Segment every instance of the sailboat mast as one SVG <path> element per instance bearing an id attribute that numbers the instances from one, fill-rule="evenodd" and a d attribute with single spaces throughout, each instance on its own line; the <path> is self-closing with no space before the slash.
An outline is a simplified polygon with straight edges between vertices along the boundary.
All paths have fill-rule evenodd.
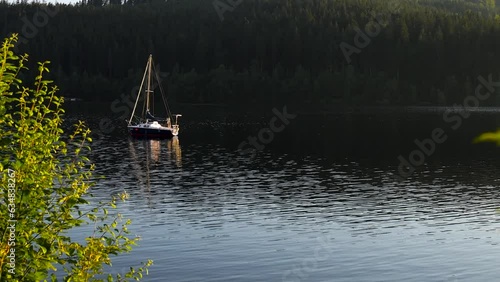
<path id="1" fill-rule="evenodd" d="M 143 89 L 144 83 L 148 70 L 148 63 L 144 71 L 144 73 L 142 78 L 140 87 L 138 92 L 137 95 L 133 110 L 130 118 L 128 122 L 129 127 L 130 126 L 133 120 L 137 106 L 140 96 L 141 93 Z"/>
<path id="2" fill-rule="evenodd" d="M 146 100 L 146 108 L 148 112 L 150 109 L 150 101 L 149 103 L 150 93 L 153 92 L 149 89 L 151 89 L 151 71 L 152 59 L 152 55 L 150 54 L 148 62 L 148 81 L 147 88 L 146 93 L 147 91 Z"/>

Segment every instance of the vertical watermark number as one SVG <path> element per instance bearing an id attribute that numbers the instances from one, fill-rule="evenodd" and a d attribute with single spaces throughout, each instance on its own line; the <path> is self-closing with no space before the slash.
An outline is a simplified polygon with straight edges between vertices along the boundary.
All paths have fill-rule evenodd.
<path id="1" fill-rule="evenodd" d="M 8 273 L 15 274 L 16 258 L 16 251 L 15 247 L 16 235 L 16 214 L 15 216 L 16 208 L 15 204 L 16 184 L 16 172 L 11 169 L 7 169 L 8 181 L 7 206 L 9 217 L 7 221 L 8 228 L 8 241 L 9 251 L 7 256 L 8 260 L 7 267 L 8 265 Z"/>

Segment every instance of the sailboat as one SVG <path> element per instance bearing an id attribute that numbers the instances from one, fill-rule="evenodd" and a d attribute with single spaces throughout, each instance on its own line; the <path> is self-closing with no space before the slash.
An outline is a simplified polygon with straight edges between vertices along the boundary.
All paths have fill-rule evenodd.
<path id="1" fill-rule="evenodd" d="M 162 87 L 160 81 L 158 74 L 154 68 L 152 55 L 150 55 L 148 59 L 144 73 L 132 113 L 131 117 L 128 121 L 128 130 L 131 136 L 135 138 L 148 139 L 166 139 L 179 135 L 179 129 L 178 118 L 183 115 L 178 114 L 172 116 Z M 151 88 L 151 83 L 154 78 L 157 80 L 166 112 L 167 118 L 159 118 L 154 116 L 154 92 Z M 138 103 L 143 92 L 145 96 L 143 109 L 141 115 L 136 115 L 136 111 Z M 145 91 L 142 90 L 147 79 L 147 83 Z M 171 123 L 175 116 L 174 124 Z"/>

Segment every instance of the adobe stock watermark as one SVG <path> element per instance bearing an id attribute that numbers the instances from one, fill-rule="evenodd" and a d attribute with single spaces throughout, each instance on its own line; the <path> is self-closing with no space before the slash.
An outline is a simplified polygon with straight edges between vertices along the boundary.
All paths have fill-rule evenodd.
<path id="1" fill-rule="evenodd" d="M 55 16 L 59 11 L 58 6 L 54 5 L 41 5 L 39 10 L 35 12 L 32 18 L 30 19 L 26 16 L 22 16 L 21 20 L 23 24 L 19 38 L 14 47 L 15 52 L 19 52 L 19 45 L 28 43 L 30 38 L 31 39 L 33 38 L 40 32 L 38 31 L 49 23 L 49 19 Z"/>
<path id="2" fill-rule="evenodd" d="M 223 14 L 227 11 L 231 12 L 239 5 L 244 1 L 242 0 L 224 0 L 226 2 L 223 2 L 223 0 L 215 0 L 212 4 L 213 4 L 214 8 L 218 15 L 221 21 L 224 21 L 224 17 Z"/>
<path id="3" fill-rule="evenodd" d="M 7 183 L 7 201 L 8 219 L 6 223 L 8 232 L 6 234 L 2 234 L 3 236 L 7 235 L 8 240 L 7 245 L 9 246 L 7 258 L 8 259 L 7 263 L 8 273 L 15 275 L 16 261 L 16 247 L 15 249 L 16 241 L 16 222 L 17 222 L 15 213 L 16 213 L 15 197 L 16 195 L 16 172 L 11 169 L 7 169 Z"/>
<path id="4" fill-rule="evenodd" d="M 479 83 L 475 89 L 475 93 L 466 97 L 461 104 L 454 104 L 452 108 L 447 108 L 443 114 L 442 118 L 445 123 L 450 124 L 451 129 L 455 131 L 461 127 L 464 119 L 470 118 L 470 111 L 478 108 L 481 101 L 488 99 L 495 91 L 495 87 L 500 87 L 500 81 L 493 82 L 491 73 L 487 80 L 480 75 L 478 78 Z M 448 137 L 443 128 L 437 127 L 432 130 L 429 138 L 422 140 L 415 139 L 414 142 L 417 148 L 409 153 L 408 160 L 401 155 L 398 156 L 399 164 L 397 170 L 398 174 L 394 177 L 400 181 L 411 175 L 415 171 L 416 167 L 423 165 L 425 162 L 426 158 L 430 157 L 436 150 L 437 145 L 445 142 L 448 138 Z"/>
<path id="5" fill-rule="evenodd" d="M 354 37 L 354 46 L 344 41 L 340 44 L 340 48 L 347 62 L 350 64 L 352 60 L 350 58 L 354 53 L 358 54 L 371 43 L 371 40 L 381 33 L 383 27 L 387 26 L 389 23 L 382 15 L 371 12 L 372 20 L 368 22 L 365 26 L 364 32 L 358 27 L 353 27 L 356 33 Z M 392 13 L 399 13 L 401 7 L 402 1 L 393 2 L 387 4 L 390 5 L 389 10 Z M 390 14 L 385 17 L 389 18 Z"/>
<path id="6" fill-rule="evenodd" d="M 293 266 L 295 267 L 291 270 L 285 271 L 282 276 L 282 282 L 292 282 L 311 281 L 308 278 L 310 274 L 318 269 L 318 263 L 327 260 L 333 256 L 332 243 L 332 236 L 327 236 L 318 239 L 319 244 L 314 250 L 314 257 L 308 258 L 303 259 L 301 263 Z"/>
<path id="7" fill-rule="evenodd" d="M 288 113 L 286 105 L 281 111 L 275 108 L 271 109 L 274 115 L 269 122 L 269 126 L 263 128 L 258 132 L 257 136 L 249 136 L 246 141 L 242 141 L 238 146 L 237 151 L 242 155 L 250 155 L 246 160 L 250 163 L 256 156 L 258 151 L 262 151 L 265 147 L 265 145 L 270 144 L 274 140 L 275 134 L 283 131 L 286 126 L 290 124 L 290 120 L 295 119 L 298 115 Z M 237 159 L 233 159 L 231 164 L 234 168 L 239 166 Z"/>

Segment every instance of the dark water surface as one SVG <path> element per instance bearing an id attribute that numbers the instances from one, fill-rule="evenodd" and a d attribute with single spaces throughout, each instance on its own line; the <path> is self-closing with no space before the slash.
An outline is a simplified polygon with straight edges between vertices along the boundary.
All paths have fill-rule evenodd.
<path id="1" fill-rule="evenodd" d="M 131 195 L 128 202 L 120 204 L 118 210 L 133 220 L 132 231 L 143 238 L 132 254 L 115 258 L 113 272 L 149 259 L 155 260 L 146 281 L 498 281 L 500 274 L 499 174 L 500 149 L 491 144 L 471 145 L 471 140 L 481 132 L 496 129 L 500 115 L 500 111 L 475 112 L 454 130 L 455 123 L 443 120 L 442 113 L 418 110 L 402 113 L 341 114 L 316 116 L 298 115 L 254 157 L 235 151 L 239 144 L 268 126 L 273 114 L 270 108 L 269 113 L 246 118 L 211 116 L 192 118 L 184 113 L 180 136 L 174 140 L 146 141 L 128 139 L 124 123 L 116 122 L 116 130 L 109 134 L 96 136 L 91 157 L 97 166 L 96 173 L 106 177 L 93 189 L 97 199 L 125 189 Z M 431 131 L 440 127 L 448 138 L 444 143 L 435 145 L 433 152 L 409 176 L 398 180 L 399 154 L 406 159 L 418 148 L 414 141 L 432 138 Z M 101 117 L 71 116 L 85 118 L 95 131 Z"/>

